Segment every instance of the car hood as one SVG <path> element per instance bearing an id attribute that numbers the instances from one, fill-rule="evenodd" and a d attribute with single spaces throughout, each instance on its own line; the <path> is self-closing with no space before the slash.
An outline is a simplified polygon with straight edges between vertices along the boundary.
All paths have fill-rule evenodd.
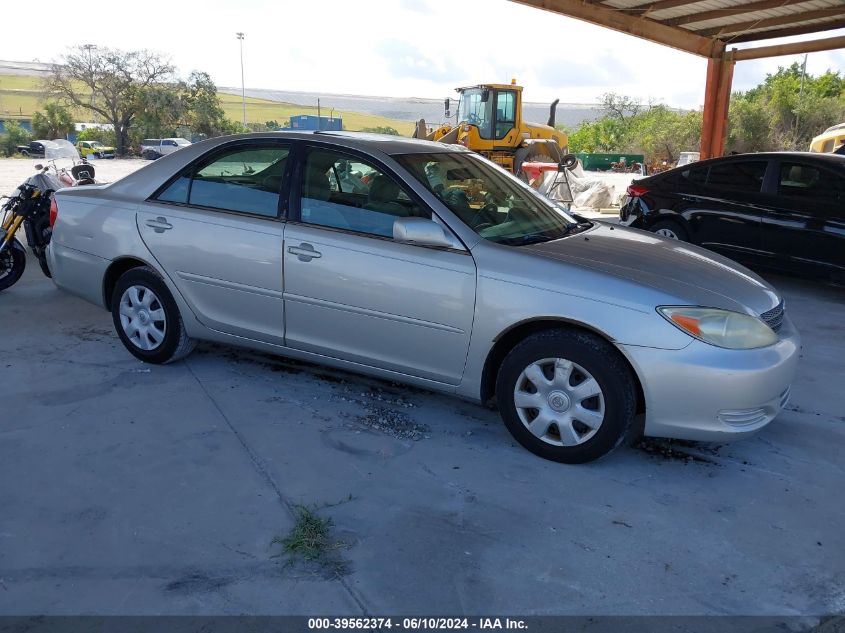
<path id="1" fill-rule="evenodd" d="M 522 247 L 534 254 L 574 265 L 585 267 L 648 286 L 668 295 L 667 300 L 686 305 L 699 305 L 759 315 L 775 307 L 782 300 L 776 290 L 752 271 L 720 255 L 688 243 L 664 238 L 648 232 L 597 223 L 596 227 L 589 231 L 558 240 Z"/>

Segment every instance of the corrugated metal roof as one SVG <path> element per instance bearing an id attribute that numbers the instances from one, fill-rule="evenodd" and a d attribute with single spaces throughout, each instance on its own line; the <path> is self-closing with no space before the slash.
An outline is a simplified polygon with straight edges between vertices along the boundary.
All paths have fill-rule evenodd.
<path id="1" fill-rule="evenodd" d="M 820 31 L 836 28 L 845 28 L 845 0 L 586 0 L 592 4 L 632 15 L 708 37 L 742 41 L 746 36 L 750 39 L 762 39 L 766 33 L 771 33 L 773 37 L 781 37 L 796 33 L 806 33 L 811 26 Z"/>

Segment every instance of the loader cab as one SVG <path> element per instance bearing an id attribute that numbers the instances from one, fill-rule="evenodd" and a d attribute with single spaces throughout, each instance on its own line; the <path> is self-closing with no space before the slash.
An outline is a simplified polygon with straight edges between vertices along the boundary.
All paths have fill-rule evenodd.
<path id="1" fill-rule="evenodd" d="M 479 138 L 486 141 L 502 141 L 511 146 L 518 136 L 514 133 L 521 123 L 519 115 L 521 111 L 521 87 L 514 85 L 503 85 L 491 84 L 456 89 L 460 96 L 458 110 L 458 123 L 477 127 Z"/>

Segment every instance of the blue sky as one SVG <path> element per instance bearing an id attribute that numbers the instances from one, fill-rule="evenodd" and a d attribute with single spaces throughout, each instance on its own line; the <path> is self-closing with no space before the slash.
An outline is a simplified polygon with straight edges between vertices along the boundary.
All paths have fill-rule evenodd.
<path id="1" fill-rule="evenodd" d="M 126 48 L 148 48 L 168 55 L 184 75 L 197 68 L 209 72 L 219 86 L 240 86 L 237 30 L 247 33 L 244 43 L 245 80 L 248 87 L 354 94 L 441 98 L 452 95 L 454 87 L 472 82 L 519 80 L 529 101 L 596 102 L 602 93 L 612 91 L 682 107 L 697 107 L 703 102 L 705 59 L 568 18 L 502 0 L 236 0 L 181 1 L 145 0 L 142 5 L 115 0 L 91 11 L 69 11 L 67 1 L 38 0 L 39 13 L 56 19 L 39 20 L 36 37 L 30 28 L 7 29 L 0 41 L 0 60 L 57 61 L 68 46 L 85 43 Z M 780 66 L 803 60 L 803 55 L 738 63 L 734 89 L 749 89 Z M 808 71 L 845 70 L 845 51 L 810 54 Z M 118 21 L 123 6 L 128 18 Z"/>

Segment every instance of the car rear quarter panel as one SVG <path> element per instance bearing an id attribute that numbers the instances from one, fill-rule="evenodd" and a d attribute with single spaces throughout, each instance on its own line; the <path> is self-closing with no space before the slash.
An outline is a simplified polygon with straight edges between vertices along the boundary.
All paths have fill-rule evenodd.
<path id="1" fill-rule="evenodd" d="M 106 271 L 116 260 L 133 259 L 144 263 L 160 273 L 185 314 L 190 315 L 180 296 L 140 238 L 136 223 L 136 212 L 139 205 L 135 200 L 121 196 L 111 196 L 107 186 L 61 190 L 56 195 L 59 211 L 51 242 L 53 257 L 57 260 L 54 280 L 58 286 L 106 308 L 103 283 Z"/>

